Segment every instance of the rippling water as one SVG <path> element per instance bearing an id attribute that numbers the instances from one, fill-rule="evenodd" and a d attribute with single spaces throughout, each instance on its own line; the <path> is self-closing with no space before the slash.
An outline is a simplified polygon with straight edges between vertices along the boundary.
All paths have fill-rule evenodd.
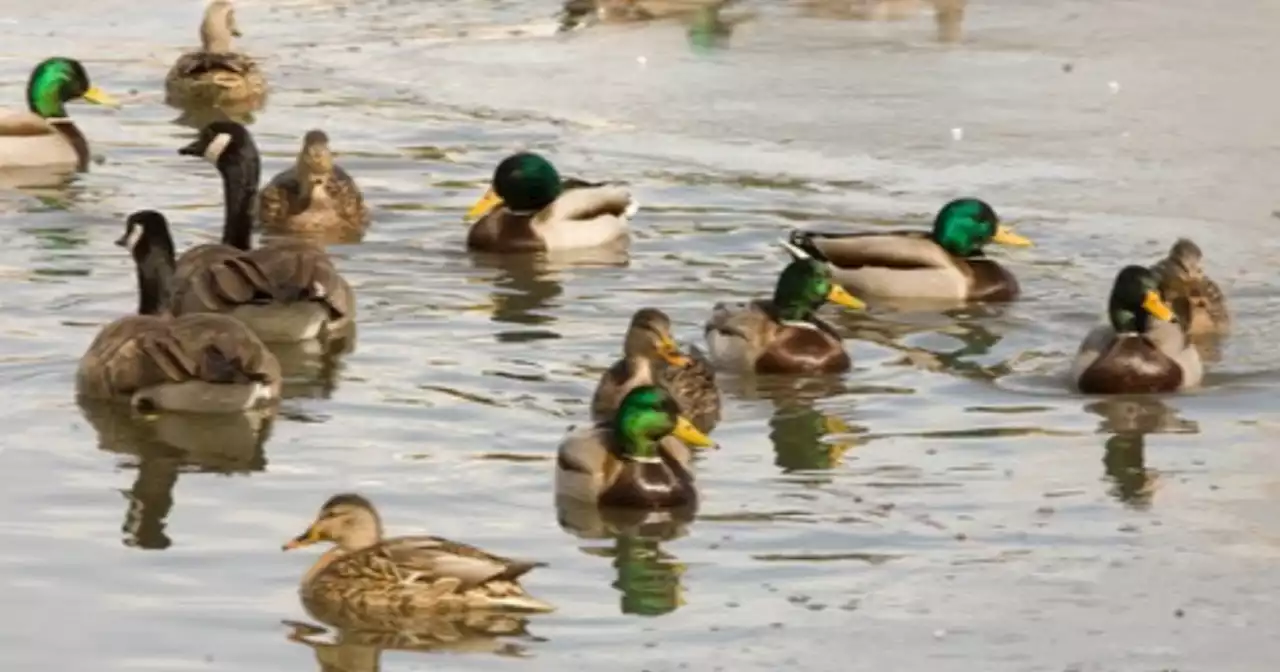
<path id="1" fill-rule="evenodd" d="M 959 45 L 935 43 L 932 20 L 868 23 L 805 18 L 784 3 L 758 3 L 725 50 L 692 49 L 680 25 L 603 26 L 555 38 L 554 2 L 238 0 L 243 47 L 264 61 L 273 96 L 254 127 L 269 174 L 288 165 L 305 130 L 323 126 L 375 209 L 375 225 L 362 245 L 333 248 L 361 299 L 356 349 L 338 359 L 283 352 L 294 378 L 282 414 L 271 423 L 136 423 L 73 402 L 73 366 L 101 323 L 135 308 L 130 260 L 111 244 L 127 211 L 153 207 L 170 213 L 181 246 L 218 236 L 220 188 L 211 168 L 174 153 L 190 133 L 161 102 L 164 71 L 195 40 L 198 3 L 65 0 L 45 7 L 5 0 L 0 101 L 18 107 L 30 65 L 53 53 L 82 58 L 97 84 L 124 99 L 123 110 L 73 109 L 101 162 L 63 189 L 0 190 L 4 425 L 0 536 L 0 659 L 7 669 L 377 670 L 471 669 L 583 667 L 589 669 L 1263 670 L 1280 654 L 1276 359 L 1267 334 L 1276 329 L 1275 167 L 1280 159 L 1274 2 L 974 0 Z M 790 226 L 925 225 L 937 205 L 960 193 L 984 196 L 1038 246 L 1000 254 L 1021 277 L 1027 298 L 1011 307 L 840 316 L 857 367 L 843 378 L 759 385 L 727 377 L 722 450 L 700 462 L 701 516 L 668 541 L 610 537 L 598 521 L 558 517 L 550 493 L 553 449 L 567 426 L 583 421 L 595 377 L 616 355 L 630 311 L 644 303 L 665 308 L 692 341 L 713 301 L 766 293 L 784 260 L 773 242 Z M 428 531 L 549 564 L 527 586 L 561 609 L 488 638 L 459 627 L 425 643 L 364 641 L 308 628 L 295 587 L 311 556 L 278 552 L 330 493 L 352 488 L 372 496 L 393 533 Z M 1197 237 L 1238 318 L 1203 391 L 1164 399 L 1086 400 L 1067 392 L 1061 376 L 1078 340 L 1098 316 L 1117 267 L 1156 259 L 1179 234 Z M 629 257 L 516 262 L 468 256 L 459 219 L 502 156 L 520 146 L 547 152 L 569 174 L 630 181 L 642 205 Z M 412 647 L 481 652 L 439 658 Z"/>

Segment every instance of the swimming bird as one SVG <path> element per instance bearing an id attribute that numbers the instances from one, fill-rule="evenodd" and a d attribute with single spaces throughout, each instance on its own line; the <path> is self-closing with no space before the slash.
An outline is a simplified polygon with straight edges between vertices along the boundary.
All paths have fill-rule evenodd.
<path id="1" fill-rule="evenodd" d="M 1171 392 L 1200 385 L 1203 377 L 1203 368 L 1198 352 L 1188 341 L 1184 325 L 1176 322 L 1174 313 L 1162 295 L 1157 275 L 1142 266 L 1127 266 L 1117 274 L 1108 303 L 1108 322 L 1091 330 L 1082 343 L 1073 362 L 1071 377 L 1077 388 L 1085 394 L 1109 394 Z"/>
<path id="2" fill-rule="evenodd" d="M 52 57 L 38 63 L 31 72 L 26 89 L 28 112 L 0 110 L 0 168 L 63 167 L 80 171 L 86 171 L 91 157 L 87 140 L 68 115 L 64 104 L 76 100 L 83 100 L 93 104 L 114 106 L 118 104 L 113 98 L 91 84 L 86 69 L 78 60 L 64 57 Z"/>
<path id="3" fill-rule="evenodd" d="M 1169 303 L 1189 334 L 1195 335 L 1229 332 L 1230 320 L 1224 295 L 1218 284 L 1208 277 L 1202 266 L 1203 255 L 1200 247 L 1190 239 L 1180 238 L 1174 244 L 1166 257 L 1152 266 L 1152 271 L 1159 277 L 1161 294 Z"/>
<path id="4" fill-rule="evenodd" d="M 554 606 L 528 595 L 518 581 L 524 574 L 546 564 L 507 559 L 468 545 L 433 536 L 384 537 L 380 516 L 371 502 L 361 495 L 346 492 L 329 498 L 307 530 L 283 545 L 286 551 L 322 542 L 332 542 L 336 547 L 324 553 L 301 580 L 300 593 L 304 602 L 326 611 L 340 609 L 355 616 L 393 622 L 402 619 L 410 623 L 415 616 L 426 617 L 433 613 L 478 610 L 529 612 L 553 612 Z"/>
<path id="5" fill-rule="evenodd" d="M 638 205 L 627 189 L 619 185 L 588 182 L 574 178 L 563 179 L 549 160 L 535 153 L 521 152 L 505 158 L 495 170 L 489 190 L 472 207 L 466 215 L 468 221 L 474 220 L 467 235 L 467 247 L 475 251 L 504 253 L 565 250 L 595 247 L 626 241 L 628 236 L 628 218 L 636 212 Z"/>
<path id="6" fill-rule="evenodd" d="M 834 280 L 859 296 L 901 299 L 957 300 L 968 301 L 1011 301 L 1020 295 L 1020 287 L 1015 277 L 994 260 L 985 256 L 984 247 L 991 242 L 1015 246 L 1029 246 L 1032 242 L 1002 225 L 994 209 L 983 200 L 963 198 L 946 203 L 937 214 L 931 232 L 901 231 L 838 234 L 795 230 L 791 233 L 790 244 L 829 264 Z"/>
<path id="7" fill-rule="evenodd" d="M 266 406 L 279 399 L 282 381 L 279 363 L 261 340 L 241 322 L 227 315 L 196 314 L 173 318 L 168 311 L 175 264 L 173 242 L 164 216 L 154 211 L 138 211 L 127 217 L 125 235 L 116 243 L 129 248 L 136 265 L 139 295 L 138 314 L 120 318 L 104 327 L 81 358 L 76 378 L 78 393 L 84 398 L 127 402 L 140 411 L 174 411 L 218 413 L 236 412 Z"/>
<path id="8" fill-rule="evenodd" d="M 229 0 L 214 0 L 207 5 L 200 28 L 201 50 L 180 55 L 165 78 L 166 104 L 181 109 L 227 106 L 252 110 L 258 109 L 265 103 L 267 88 L 265 77 L 257 64 L 251 57 L 233 50 L 232 38 L 241 36 L 233 6 Z"/>
<path id="9" fill-rule="evenodd" d="M 370 217 L 359 188 L 352 177 L 334 162 L 327 134 L 321 130 L 311 130 L 305 136 L 294 166 L 279 173 L 260 191 L 258 198 L 258 220 L 264 229 L 271 232 L 309 234 L 334 234 L 342 240 L 358 239 L 369 225 Z"/>
<path id="10" fill-rule="evenodd" d="M 256 248 L 252 246 L 252 212 L 260 176 L 260 156 L 250 133 L 240 123 L 219 120 L 203 128 L 194 142 L 178 150 L 183 155 L 203 157 L 215 165 L 222 177 L 225 213 L 221 243 L 199 245 L 184 252 L 178 260 L 173 303 L 174 314 L 205 313 L 225 313 L 240 319 L 266 342 L 296 342 L 330 338 L 345 332 L 355 321 L 355 295 L 324 249 L 314 243 L 293 239 L 276 240 Z"/>

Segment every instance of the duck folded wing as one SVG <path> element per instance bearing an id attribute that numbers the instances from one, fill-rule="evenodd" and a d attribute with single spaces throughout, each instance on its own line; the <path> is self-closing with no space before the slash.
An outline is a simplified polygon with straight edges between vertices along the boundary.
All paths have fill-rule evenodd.
<path id="1" fill-rule="evenodd" d="M 15 137 L 24 137 L 49 135 L 56 132 L 52 125 L 44 119 L 31 113 L 8 110 L 0 110 L 0 136 Z"/>
<path id="2" fill-rule="evenodd" d="M 195 313 L 224 311 L 242 305 L 267 303 L 273 301 L 278 293 L 264 270 L 245 254 L 237 252 L 222 254 L 209 254 L 199 263 L 186 267 L 180 266 L 178 279 L 175 286 L 172 302 L 174 313 L 181 315 Z"/>
<path id="3" fill-rule="evenodd" d="M 590 220 L 608 216 L 621 217 L 629 215 L 634 202 L 629 190 L 621 186 L 604 184 L 599 186 L 581 186 L 564 190 L 551 206 L 539 213 L 535 221 Z"/>
<path id="4" fill-rule="evenodd" d="M 951 256 L 923 233 L 911 231 L 885 233 L 843 234 L 804 233 L 793 238 L 793 242 L 805 241 L 799 246 L 812 254 L 816 250 L 815 257 L 824 258 L 836 267 L 847 268 L 871 267 L 905 269 L 950 267 L 954 263 Z"/>
<path id="5" fill-rule="evenodd" d="M 170 77 L 194 77 L 208 73 L 227 72 L 243 75 L 251 71 L 256 67 L 253 62 L 240 54 L 234 53 L 193 52 L 183 55 L 174 65 Z"/>
<path id="6" fill-rule="evenodd" d="M 385 542 L 379 548 L 384 558 L 395 566 L 399 574 L 406 580 L 431 580 L 441 578 L 455 578 L 460 580 L 463 589 L 481 585 L 493 581 L 512 581 L 544 563 L 521 562 L 495 556 L 471 546 L 435 537 L 406 537 Z"/>

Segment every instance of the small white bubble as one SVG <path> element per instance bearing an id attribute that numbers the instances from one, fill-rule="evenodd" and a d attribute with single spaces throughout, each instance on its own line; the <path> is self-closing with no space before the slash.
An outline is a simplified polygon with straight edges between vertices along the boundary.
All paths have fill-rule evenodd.
<path id="1" fill-rule="evenodd" d="M 642 56 L 637 56 L 636 60 L 639 65 L 643 66 L 647 66 L 647 57 L 640 55 Z"/>
<path id="2" fill-rule="evenodd" d="M 955 127 L 951 129 L 951 136 L 955 141 L 959 141 L 963 139 L 964 132 L 962 127 Z"/>
<path id="3" fill-rule="evenodd" d="M 1110 90 L 1112 94 L 1118 93 L 1120 89 L 1120 85 L 1118 81 L 1110 81 L 1108 85 Z"/>
<path id="4" fill-rule="evenodd" d="M 940 639 L 944 638 L 949 633 L 944 629 L 938 629 L 933 632 L 933 637 L 936 639 Z"/>

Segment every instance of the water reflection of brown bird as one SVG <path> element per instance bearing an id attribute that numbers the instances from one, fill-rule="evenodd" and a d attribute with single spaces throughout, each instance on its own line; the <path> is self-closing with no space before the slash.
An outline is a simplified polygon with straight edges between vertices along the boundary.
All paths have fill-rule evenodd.
<path id="1" fill-rule="evenodd" d="M 384 631 L 363 628 L 357 623 L 348 623 L 346 628 L 335 626 L 331 642 L 319 638 L 328 631 L 315 625 L 290 621 L 285 622 L 291 629 L 287 639 L 313 648 L 320 672 L 377 672 L 380 668 L 380 656 L 386 650 L 424 652 L 479 653 L 517 657 L 527 655 L 520 641 L 533 639 L 527 632 L 527 619 L 509 614 L 472 612 L 463 614 L 440 614 L 428 619 L 418 619 L 412 631 Z"/>
<path id="2" fill-rule="evenodd" d="M 983 365 L 969 359 L 989 354 L 992 349 L 1004 336 L 989 329 L 984 322 L 1003 315 L 1004 307 L 976 304 L 970 306 L 948 309 L 941 314 L 951 322 L 942 325 L 899 322 L 882 319 L 872 319 L 864 315 L 841 315 L 841 326 L 850 331 L 853 338 L 871 342 L 902 352 L 904 357 L 898 362 L 935 372 L 948 372 L 967 378 L 991 381 L 1012 372 L 1012 362 L 1004 361 L 991 365 Z M 941 333 L 960 341 L 959 347 L 953 350 L 942 352 L 904 345 L 900 342 L 903 337 L 927 331 Z"/>
<path id="3" fill-rule="evenodd" d="M 279 362 L 284 380 L 281 395 L 282 399 L 304 398 L 329 399 L 336 389 L 339 375 L 343 367 L 341 358 L 355 349 L 357 331 L 353 322 L 340 333 L 331 337 L 325 342 L 313 341 L 285 344 L 272 344 L 268 346 Z"/>
<path id="4" fill-rule="evenodd" d="M 81 412 L 98 433 L 100 450 L 137 457 L 137 475 L 131 488 L 124 493 L 128 503 L 123 528 L 125 545 L 154 550 L 168 548 L 172 542 L 165 532 L 165 521 L 174 503 L 173 490 L 180 473 L 191 470 L 226 474 L 258 472 L 265 468 L 264 446 L 270 434 L 271 417 L 263 413 L 224 415 L 169 414 L 143 417 L 121 406 L 81 401 Z"/>
<path id="5" fill-rule="evenodd" d="M 1105 452 L 1103 460 L 1106 475 L 1112 483 L 1110 494 L 1122 503 L 1135 508 L 1148 508 L 1159 484 L 1159 472 L 1145 466 L 1145 436 L 1154 433 L 1199 433 L 1198 423 L 1180 418 L 1176 412 L 1158 399 L 1137 397 L 1115 397 L 1087 404 L 1084 409 L 1103 417 L 1099 431 L 1110 435 L 1104 444 Z"/>
<path id="6" fill-rule="evenodd" d="M 607 247 L 548 253 L 505 255 L 474 253 L 470 254 L 474 267 L 495 270 L 492 280 L 496 291 L 491 294 L 493 321 L 529 327 L 537 327 L 553 323 L 556 318 L 543 312 L 564 291 L 560 281 L 560 271 L 581 267 L 626 267 L 629 263 L 629 254 L 625 246 Z M 546 328 L 524 328 L 498 333 L 499 341 L 516 343 L 561 337 L 558 333 Z"/>
<path id="7" fill-rule="evenodd" d="M 660 543 L 683 536 L 695 517 L 693 508 L 647 511 L 602 509 L 565 498 L 558 498 L 556 504 L 558 519 L 562 529 L 583 539 L 614 539 L 614 545 L 609 548 L 592 547 L 584 550 L 593 555 L 612 558 L 616 572 L 613 587 L 621 592 L 620 608 L 622 613 L 652 616 L 668 614 L 684 604 L 681 578 L 686 567 L 660 548 Z"/>
<path id="8" fill-rule="evenodd" d="M 960 37 L 967 0 L 800 0 L 799 4 L 805 14 L 820 18 L 868 21 L 903 20 L 914 17 L 929 7 L 933 6 L 938 39 L 945 42 L 957 41 Z"/>

